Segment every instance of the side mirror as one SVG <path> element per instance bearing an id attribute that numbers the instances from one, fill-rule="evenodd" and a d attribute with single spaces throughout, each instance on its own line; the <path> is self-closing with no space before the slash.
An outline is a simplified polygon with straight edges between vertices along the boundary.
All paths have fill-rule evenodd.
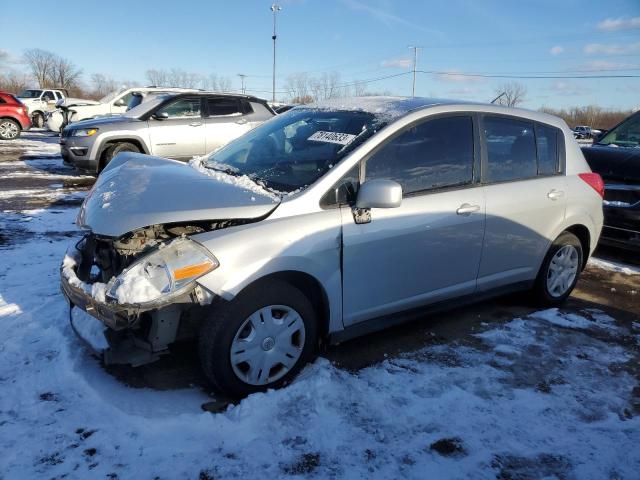
<path id="1" fill-rule="evenodd" d="M 114 102 L 114 106 L 121 107 L 125 106 L 127 105 L 125 101 L 121 98 Z"/>
<path id="2" fill-rule="evenodd" d="M 360 209 L 381 208 L 395 208 L 400 206 L 402 201 L 402 186 L 395 181 L 383 179 L 377 179 L 364 182 L 359 189 L 356 202 L 356 208 Z"/>
<path id="3" fill-rule="evenodd" d="M 165 120 L 169 118 L 169 114 L 166 112 L 158 112 L 153 115 L 153 118 L 157 120 Z"/>

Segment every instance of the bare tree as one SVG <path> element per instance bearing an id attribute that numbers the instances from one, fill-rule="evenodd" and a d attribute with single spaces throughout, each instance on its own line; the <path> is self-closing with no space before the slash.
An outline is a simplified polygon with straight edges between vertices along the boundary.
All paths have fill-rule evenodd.
<path id="1" fill-rule="evenodd" d="M 527 90 L 523 84 L 516 82 L 511 82 L 500 85 L 495 91 L 496 95 L 500 97 L 495 100 L 496 104 L 513 107 L 524 102 L 526 96 Z"/>
<path id="2" fill-rule="evenodd" d="M 232 82 L 230 78 L 228 77 L 220 77 L 218 78 L 217 89 L 215 90 L 222 92 L 230 92 L 232 87 Z"/>
<path id="3" fill-rule="evenodd" d="M 55 62 L 56 64 L 56 55 L 51 52 L 39 49 L 29 49 L 24 52 L 23 58 L 29 69 L 41 88 L 49 86 L 50 79 L 53 73 Z"/>
<path id="4" fill-rule="evenodd" d="M 18 94 L 22 91 L 27 88 L 31 85 L 31 80 L 29 76 L 25 74 L 20 72 L 11 71 L 6 74 L 0 74 L 0 90 L 7 91 L 13 93 Z"/>
<path id="5" fill-rule="evenodd" d="M 146 71 L 145 75 L 150 85 L 159 86 L 168 86 L 167 79 L 167 72 L 164 70 L 151 69 Z"/>
<path id="6" fill-rule="evenodd" d="M 48 78 L 50 85 L 66 89 L 78 88 L 82 71 L 74 65 L 71 61 L 55 55 L 53 59 Z"/>
<path id="7" fill-rule="evenodd" d="M 288 76 L 284 87 L 292 100 L 292 101 L 297 100 L 299 101 L 293 103 L 306 103 L 301 101 L 302 100 L 314 99 L 310 95 L 310 81 L 308 75 L 305 73 L 299 73 Z"/>
<path id="8" fill-rule="evenodd" d="M 111 77 L 108 77 L 103 74 L 97 73 L 91 74 L 91 81 L 93 85 L 93 94 L 98 97 L 102 97 L 115 90 L 118 88 L 118 82 Z"/>

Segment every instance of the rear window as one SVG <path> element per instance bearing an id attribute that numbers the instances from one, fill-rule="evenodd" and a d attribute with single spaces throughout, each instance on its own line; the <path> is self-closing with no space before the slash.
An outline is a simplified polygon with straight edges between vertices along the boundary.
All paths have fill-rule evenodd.
<path id="1" fill-rule="evenodd" d="M 240 113 L 239 103 L 237 99 L 229 98 L 213 98 L 211 99 L 207 99 L 207 112 L 209 116 L 219 116 L 230 115 Z"/>

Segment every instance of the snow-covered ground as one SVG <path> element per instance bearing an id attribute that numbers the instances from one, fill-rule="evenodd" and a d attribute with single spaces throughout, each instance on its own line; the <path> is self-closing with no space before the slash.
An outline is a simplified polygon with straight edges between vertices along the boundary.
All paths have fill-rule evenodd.
<path id="1" fill-rule="evenodd" d="M 321 358 L 287 388 L 251 396 L 217 414 L 201 411 L 201 404 L 212 399 L 197 387 L 180 390 L 156 390 L 127 387 L 109 374 L 71 332 L 65 303 L 58 287 L 59 268 L 67 246 L 80 236 L 72 224 L 76 209 L 53 204 L 42 208 L 0 213 L 0 223 L 19 224 L 25 241 L 0 245 L 0 321 L 4 330 L 0 342 L 0 479 L 55 478 L 168 479 L 179 478 L 382 478 L 638 479 L 640 467 L 640 388 L 632 373 L 637 370 L 640 341 L 640 323 L 624 325 L 599 310 L 564 311 L 552 309 L 501 322 L 483 324 L 483 331 L 464 339 L 437 344 L 394 357 L 357 372 L 347 372 Z"/>

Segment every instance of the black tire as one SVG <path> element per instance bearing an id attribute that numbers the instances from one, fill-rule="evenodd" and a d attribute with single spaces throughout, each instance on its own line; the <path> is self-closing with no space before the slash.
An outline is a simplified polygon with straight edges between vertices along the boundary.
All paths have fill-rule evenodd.
<path id="1" fill-rule="evenodd" d="M 106 149 L 99 167 L 99 172 L 103 170 L 114 157 L 118 154 L 122 152 L 128 152 L 141 153 L 140 148 L 136 145 L 132 143 L 128 142 L 120 142 L 114 144 L 110 146 Z"/>
<path id="2" fill-rule="evenodd" d="M 31 118 L 32 126 L 38 128 L 42 128 L 44 125 L 44 115 L 40 112 L 34 112 Z"/>
<path id="3" fill-rule="evenodd" d="M 0 121 L 0 140 L 12 140 L 16 139 L 20 136 L 21 130 L 21 125 L 16 121 L 12 119 L 8 118 L 2 118 Z"/>
<path id="4" fill-rule="evenodd" d="M 548 251 L 542 264 L 535 283 L 534 292 L 538 303 L 544 306 L 559 306 L 567 299 L 573 290 L 577 282 L 582 269 L 584 256 L 581 242 L 572 232 L 565 231 L 552 243 Z M 552 274 L 551 269 L 551 264 L 553 259 L 560 250 L 568 246 L 573 247 L 577 253 L 577 270 L 575 274 L 575 278 L 570 283 L 566 291 L 561 294 L 555 294 L 550 291 L 548 280 Z"/>
<path id="5" fill-rule="evenodd" d="M 213 307 L 202 323 L 199 334 L 199 353 L 201 365 L 206 376 L 220 393 L 232 398 L 241 398 L 251 393 L 284 386 L 294 378 L 303 366 L 313 360 L 317 352 L 317 320 L 315 311 L 310 301 L 301 291 L 289 284 L 281 281 L 275 281 L 246 288 L 231 302 Z M 231 349 L 234 338 L 246 320 L 260 309 L 272 305 L 283 305 L 296 311 L 300 316 L 304 324 L 304 344 L 297 362 L 278 380 L 261 385 L 254 385 L 244 381 L 235 374 L 231 359 Z"/>

